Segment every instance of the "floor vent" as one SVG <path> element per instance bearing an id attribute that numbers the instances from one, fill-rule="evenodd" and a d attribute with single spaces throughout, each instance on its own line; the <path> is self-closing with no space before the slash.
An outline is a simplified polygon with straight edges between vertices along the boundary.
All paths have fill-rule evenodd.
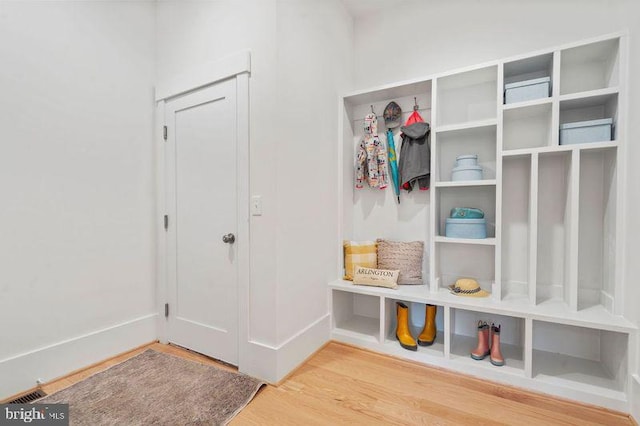
<path id="1" fill-rule="evenodd" d="M 37 390 L 17 398 L 8 402 L 8 404 L 27 404 L 35 401 L 47 395 L 44 391 L 40 390 Z"/>

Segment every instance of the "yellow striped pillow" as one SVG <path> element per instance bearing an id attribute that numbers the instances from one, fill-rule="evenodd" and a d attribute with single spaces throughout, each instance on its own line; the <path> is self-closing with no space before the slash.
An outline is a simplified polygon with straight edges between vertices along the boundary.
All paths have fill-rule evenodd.
<path id="1" fill-rule="evenodd" d="M 361 266 L 369 268 L 377 268 L 377 249 L 375 241 L 365 241 L 361 242 L 349 241 L 344 241 L 344 256 L 345 274 L 344 279 L 349 280 L 353 280 L 355 266 Z"/>

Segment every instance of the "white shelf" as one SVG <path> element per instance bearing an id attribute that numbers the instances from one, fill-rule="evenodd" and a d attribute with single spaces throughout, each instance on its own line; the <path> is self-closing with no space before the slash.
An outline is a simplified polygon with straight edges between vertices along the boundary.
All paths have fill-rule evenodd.
<path id="1" fill-rule="evenodd" d="M 586 388 L 595 393 L 601 393 L 605 396 L 615 399 L 624 399 L 624 394 L 620 389 L 619 383 L 606 371 L 601 362 L 555 353 L 537 350 L 533 350 L 534 368 L 534 378 L 541 381 L 567 387 L 576 387 L 580 390 L 588 390 Z"/>
<path id="2" fill-rule="evenodd" d="M 344 321 L 335 328 L 334 328 L 333 333 L 343 334 L 344 335 L 370 341 L 375 343 L 379 342 L 379 319 L 356 315 L 353 315 L 352 317 Z"/>
<path id="3" fill-rule="evenodd" d="M 551 145 L 553 140 L 553 104 L 550 102 L 543 102 L 533 101 L 530 103 L 524 103 L 521 107 L 515 108 L 505 109 L 503 113 L 503 150 L 537 148 Z"/>
<path id="4" fill-rule="evenodd" d="M 498 67 L 494 65 L 484 67 L 443 76 L 436 79 L 437 116 L 435 121 L 437 130 L 444 125 L 456 125 L 460 123 L 473 122 L 477 120 L 496 119 L 496 100 Z"/>
<path id="5" fill-rule="evenodd" d="M 459 131 L 463 130 L 476 129 L 495 126 L 497 125 L 497 119 L 488 119 L 486 120 L 482 120 L 466 122 L 458 124 L 444 125 L 436 127 L 435 131 L 438 133 L 452 132 Z"/>
<path id="6" fill-rule="evenodd" d="M 414 96 L 418 93 L 425 93 L 430 92 L 432 83 L 430 79 L 416 79 L 395 84 L 387 85 L 368 90 L 362 90 L 348 94 L 344 98 L 345 102 L 354 105 L 367 104 L 371 104 L 383 102 L 388 102 L 389 99 L 396 98 Z M 380 119 L 382 119 L 382 110 L 376 110 Z"/>
<path id="7" fill-rule="evenodd" d="M 478 164 L 482 169 L 482 176 L 484 180 L 496 180 L 497 128 L 494 124 L 490 126 L 473 127 L 438 133 L 432 140 L 432 153 L 435 164 L 431 177 L 437 182 L 450 182 L 458 156 L 472 154 L 477 156 Z"/>
<path id="8" fill-rule="evenodd" d="M 565 94 L 618 86 L 620 79 L 620 42 L 618 37 L 565 49 L 560 52 L 561 59 L 560 70 L 560 94 Z"/>
<path id="9" fill-rule="evenodd" d="M 566 152 L 576 150 L 591 150 L 615 148 L 618 148 L 618 141 L 612 141 L 598 142 L 579 144 L 562 145 L 554 146 L 550 146 L 535 148 L 519 149 L 503 151 L 502 154 L 503 157 L 529 155 L 536 153 L 540 154 L 545 153 L 551 153 Z"/>
<path id="10" fill-rule="evenodd" d="M 442 236 L 436 236 L 433 240 L 437 243 L 463 244 L 472 245 L 479 245 L 496 246 L 496 238 L 473 239 L 457 238 L 453 238 Z"/>
<path id="11" fill-rule="evenodd" d="M 426 355 L 440 358 L 444 358 L 444 337 L 442 332 L 438 331 L 435 342 L 429 346 L 419 346 L 417 351 L 413 352 L 416 356 L 416 358 L 421 358 Z M 383 347 L 383 351 L 389 354 L 399 356 L 405 357 L 412 352 L 402 348 L 397 340 L 393 339 L 386 339 Z M 413 332 L 414 337 L 418 335 Z"/>
<path id="12" fill-rule="evenodd" d="M 329 283 L 332 305 L 332 338 L 386 354 L 446 368 L 619 410 L 628 406 L 629 381 L 628 358 L 634 354 L 637 325 L 622 316 L 624 283 L 620 256 L 626 237 L 621 209 L 624 180 L 627 107 L 626 55 L 627 35 L 617 34 L 423 78 L 356 92 L 344 96 L 339 161 L 340 241 L 385 238 L 401 241 L 425 240 L 422 271 L 428 284 L 390 289 L 355 285 L 342 279 Z M 391 100 L 409 112 L 416 96 L 426 119 L 431 125 L 432 191 L 407 193 L 399 206 L 392 191 L 353 191 L 353 155 L 362 133 L 361 118 L 373 107 L 379 114 Z M 403 349 L 395 338 L 396 300 L 410 305 L 412 334 L 418 334 L 426 304 L 438 305 L 438 336 L 434 345 L 413 351 Z M 446 238 L 444 230 L 451 209 L 462 206 L 482 208 L 487 222 L 487 239 Z M 561 124 L 604 118 L 614 119 L 612 141 L 559 146 Z M 500 367 L 471 359 L 468 352 L 475 346 L 478 320 L 502 324 L 502 350 L 507 365 Z M 550 76 L 552 96 L 504 105 L 504 84 Z M 483 181 L 450 181 L 457 156 L 475 154 L 483 171 Z M 446 286 L 462 276 L 475 277 L 484 289 L 495 292 L 487 298 L 475 298 L 452 294 Z"/>
<path id="13" fill-rule="evenodd" d="M 545 97 L 547 98 L 542 98 L 529 101 L 506 104 L 502 105 L 503 110 L 506 111 L 543 105 L 550 104 L 552 103 L 553 99 L 552 97 Z"/>
<path id="14" fill-rule="evenodd" d="M 601 118 L 610 118 L 615 116 L 615 108 L 606 108 L 607 112 L 593 115 L 594 107 L 603 107 L 607 105 L 617 105 L 618 90 L 612 91 L 607 88 L 602 90 L 598 90 L 577 96 L 571 95 L 560 97 L 560 123 L 584 120 L 595 120 Z M 562 113 L 566 110 L 587 110 L 588 115 L 584 117 L 580 117 L 579 120 L 574 118 L 562 120 Z"/>
<path id="15" fill-rule="evenodd" d="M 448 181 L 436 182 L 433 187 L 462 187 L 485 186 L 496 186 L 496 179 L 486 179 L 484 180 L 460 181 Z"/>
<path id="16" fill-rule="evenodd" d="M 330 288 L 354 293 L 389 298 L 406 301 L 411 301 L 421 303 L 427 303 L 429 292 L 429 287 L 427 284 L 419 285 L 402 285 L 395 289 L 391 289 L 379 287 L 355 285 L 351 281 L 339 279 L 329 283 Z"/>
<path id="17" fill-rule="evenodd" d="M 556 323 L 624 333 L 629 333 L 638 330 L 636 325 L 622 317 L 613 315 L 605 310 L 601 305 L 594 306 L 578 311 L 571 311 L 566 304 L 560 301 L 549 301 L 536 305 L 531 304 L 526 296 L 509 298 L 509 300 L 496 300 L 491 296 L 484 298 L 472 298 L 453 295 L 448 289 L 441 288 L 435 293 L 430 292 L 429 285 L 402 285 L 395 289 L 353 285 L 352 281 L 336 280 L 329 283 L 329 288 L 355 293 L 394 299 L 410 302 L 425 303 L 509 316 L 521 318 L 528 318 Z"/>
<path id="18" fill-rule="evenodd" d="M 613 95 L 617 95 L 619 93 L 619 89 L 616 85 L 616 87 L 612 87 L 582 92 L 563 95 L 559 97 L 560 102 L 571 101 L 577 101 L 584 100 L 585 105 L 593 105 L 598 98 L 602 98 L 609 97 Z"/>

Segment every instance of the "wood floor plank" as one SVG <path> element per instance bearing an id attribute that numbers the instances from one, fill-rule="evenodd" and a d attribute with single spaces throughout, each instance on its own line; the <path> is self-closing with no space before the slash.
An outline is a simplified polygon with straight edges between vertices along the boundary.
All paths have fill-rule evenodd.
<path id="1" fill-rule="evenodd" d="M 537 411 L 548 413 L 553 412 L 566 416 L 566 411 L 577 404 L 545 395 L 487 381 L 441 369 L 426 366 L 400 360 L 390 363 L 387 356 L 364 351 L 340 344 L 335 344 L 329 346 L 310 361 L 312 363 L 326 363 L 332 366 L 336 359 L 340 361 L 335 368 L 348 370 L 354 368 L 364 371 L 375 368 L 391 368 L 396 375 L 409 374 L 409 381 L 417 369 L 423 369 L 423 376 L 428 378 L 430 383 L 439 384 L 456 385 L 468 390 L 474 390 L 510 401 L 519 402 L 525 407 L 530 406 L 535 407 Z M 602 408 L 585 405 L 580 405 L 580 410 L 570 413 L 573 420 L 570 424 L 576 424 L 576 420 L 580 420 L 580 424 L 596 423 L 594 424 L 629 425 L 628 415 L 610 411 Z M 346 366 L 346 361 L 355 357 L 355 361 L 352 366 Z"/>
<path id="2" fill-rule="evenodd" d="M 390 425 L 510 425 L 585 425 L 629 426 L 635 424 L 628 415 L 593 406 L 585 405 L 480 379 L 387 356 L 333 342 L 320 350 L 278 386 L 265 386 L 249 405 L 232 421 L 231 425 Z M 179 347 L 154 343 L 110 359 L 44 385 L 42 389 L 49 393 L 60 390 L 136 355 L 148 348 L 232 371 L 238 371 L 233 367 Z"/>
<path id="3" fill-rule="evenodd" d="M 459 413 L 465 413 L 487 422 L 497 422 L 503 424 L 513 424 L 513 419 L 524 419 L 523 423 L 581 425 L 596 424 L 581 419 L 577 420 L 563 414 L 552 412 L 505 399 L 480 390 L 467 389 L 458 385 L 439 380 L 435 380 L 428 374 L 432 369 L 421 367 L 421 371 L 406 371 L 396 368 L 395 362 L 381 365 L 374 369 L 374 364 L 367 365 L 366 361 L 354 357 L 344 356 L 337 362 L 330 361 L 325 369 L 334 372 L 337 376 L 348 377 L 359 377 L 361 381 L 371 385 L 381 385 L 389 393 L 397 396 L 406 401 L 411 399 L 413 395 L 423 395 L 422 399 L 428 403 L 424 407 L 432 410 L 436 407 L 442 408 L 443 415 L 453 407 Z M 322 365 L 322 358 L 323 354 L 309 363 L 318 361 Z M 330 355 L 327 359 L 334 360 Z"/>
<path id="4" fill-rule="evenodd" d="M 302 366 L 300 374 L 291 380 L 298 380 L 312 392 L 322 399 L 332 399 L 339 402 L 341 406 L 352 410 L 354 406 L 362 413 L 366 414 L 388 423 L 395 421 L 400 421 L 405 424 L 475 424 L 480 425 L 499 424 L 471 413 L 466 413 L 459 411 L 452 411 L 450 406 L 443 406 L 432 401 L 421 393 L 414 393 L 407 391 L 402 392 L 362 380 L 357 377 L 345 375 L 328 370 L 315 368 L 311 366 Z M 395 398 L 389 398 L 389 394 L 394 394 Z"/>

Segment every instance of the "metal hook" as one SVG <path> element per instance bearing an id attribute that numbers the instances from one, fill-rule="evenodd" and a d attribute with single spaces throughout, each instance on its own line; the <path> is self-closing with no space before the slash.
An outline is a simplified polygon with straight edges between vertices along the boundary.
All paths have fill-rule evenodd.
<path id="1" fill-rule="evenodd" d="M 417 103 L 417 99 L 418 98 L 414 97 L 414 105 L 413 110 L 416 111 L 419 109 L 419 105 Z"/>
<path id="2" fill-rule="evenodd" d="M 371 113 L 374 114 L 375 114 L 373 105 L 370 105 L 371 109 Z"/>

